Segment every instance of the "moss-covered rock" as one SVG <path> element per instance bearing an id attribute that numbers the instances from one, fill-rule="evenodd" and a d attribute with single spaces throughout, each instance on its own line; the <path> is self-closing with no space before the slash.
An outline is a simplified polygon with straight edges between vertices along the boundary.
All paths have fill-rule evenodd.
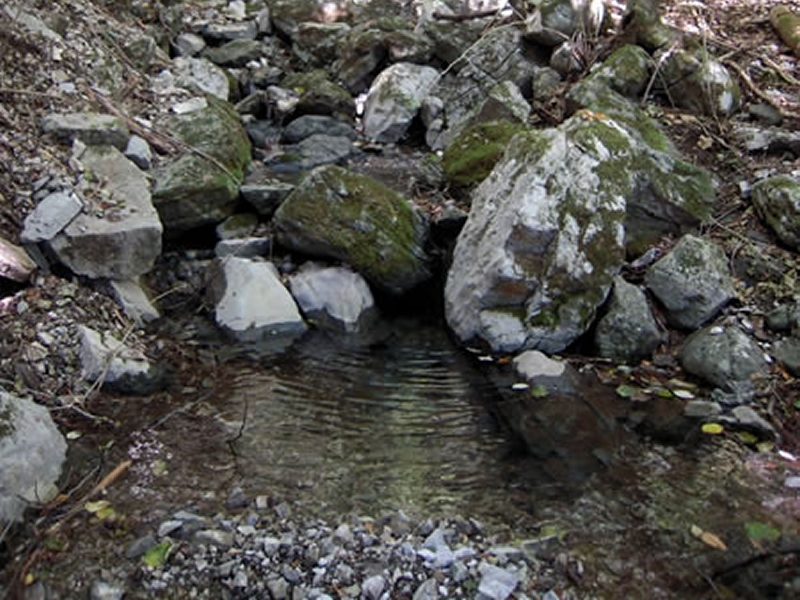
<path id="1" fill-rule="evenodd" d="M 603 166 L 603 176 L 613 180 L 619 180 L 627 190 L 626 248 L 629 255 L 638 255 L 664 235 L 680 235 L 693 229 L 710 216 L 715 197 L 714 181 L 708 172 L 683 160 L 667 136 L 655 121 L 620 94 L 608 87 L 601 78 L 590 77 L 571 88 L 567 99 L 569 111 L 581 111 L 582 118 L 596 121 L 613 120 L 618 130 L 616 134 L 605 139 L 614 149 L 613 136 L 625 141 L 613 159 Z"/>
<path id="2" fill-rule="evenodd" d="M 486 178 L 502 156 L 511 138 L 517 133 L 525 129 L 523 125 L 506 121 L 492 121 L 475 125 L 466 130 L 456 138 L 452 145 L 448 147 L 443 156 L 443 168 L 448 183 L 452 186 L 464 188 L 469 188 L 478 184 Z"/>
<path id="3" fill-rule="evenodd" d="M 760 216 L 777 235 L 781 242 L 794 249 L 800 250 L 800 181 L 788 175 L 780 175 L 757 182 L 753 187 L 752 192 L 753 202 Z"/>
<path id="4" fill-rule="evenodd" d="M 189 150 L 173 162 L 154 172 L 156 182 L 153 199 L 167 234 L 177 234 L 202 226 L 216 223 L 232 214 L 238 199 L 238 189 L 251 156 L 250 141 L 240 123 L 238 116 L 230 104 L 212 96 L 207 96 L 207 107 L 188 114 L 173 117 L 166 127 L 174 135 L 206 156 Z M 227 169 L 223 169 L 205 156 L 211 157 Z"/>
<path id="5" fill-rule="evenodd" d="M 665 60 L 661 70 L 661 77 L 666 93 L 677 106 L 701 114 L 718 117 L 728 116 L 738 111 L 741 100 L 741 93 L 737 79 L 733 77 L 726 67 L 709 56 L 706 48 L 700 47 L 696 49 L 682 49 L 674 52 L 669 50 L 664 51 Z"/>
<path id="6" fill-rule="evenodd" d="M 497 352 L 536 349 L 551 353 L 563 350 L 587 330 L 608 293 L 614 276 L 624 260 L 624 226 L 626 193 L 631 187 L 625 157 L 631 154 L 632 140 L 612 119 L 596 119 L 578 114 L 555 130 L 521 132 L 512 138 L 506 151 L 487 179 L 474 192 L 470 215 L 458 239 L 445 290 L 446 319 L 458 337 L 465 342 L 479 337 Z M 602 169 L 611 162 L 616 165 L 620 177 L 604 177 Z"/>
<path id="7" fill-rule="evenodd" d="M 330 115 L 348 120 L 352 119 L 355 114 L 355 102 L 349 92 L 332 81 L 324 70 L 319 69 L 308 72 L 290 74 L 281 83 L 282 87 L 293 90 L 299 95 L 299 100 L 295 111 L 297 116 L 308 114 Z"/>
<path id="8" fill-rule="evenodd" d="M 430 278 L 429 258 L 425 250 L 428 232 L 427 220 L 404 198 L 375 179 L 354 173 L 340 167 L 326 166 L 313 171 L 280 206 L 274 217 L 279 242 L 298 252 L 345 261 L 374 285 L 389 293 L 401 294 Z"/>
<path id="9" fill-rule="evenodd" d="M 649 80 L 652 60 L 645 50 L 639 46 L 631 45 L 625 45 L 616 50 L 601 64 L 590 73 L 589 78 L 597 82 L 601 82 L 622 95 L 629 98 L 635 98 L 644 90 Z"/>

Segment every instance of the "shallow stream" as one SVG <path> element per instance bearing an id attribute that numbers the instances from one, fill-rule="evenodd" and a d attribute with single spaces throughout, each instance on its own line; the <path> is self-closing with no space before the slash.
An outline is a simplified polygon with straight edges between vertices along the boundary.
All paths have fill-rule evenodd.
<path id="1" fill-rule="evenodd" d="M 243 486 L 250 493 L 290 498 L 304 506 L 336 513 L 378 514 L 399 509 L 421 514 L 462 514 L 485 518 L 509 516 L 527 505 L 527 493 L 534 484 L 549 489 L 557 483 L 534 468 L 534 462 L 522 456 L 517 441 L 493 416 L 492 409 L 500 400 L 496 391 L 479 370 L 475 360 L 453 344 L 442 327 L 401 318 L 389 324 L 376 341 L 335 338 L 319 331 L 311 332 L 279 358 L 248 362 L 232 371 L 224 390 L 220 416 L 233 436 Z"/>

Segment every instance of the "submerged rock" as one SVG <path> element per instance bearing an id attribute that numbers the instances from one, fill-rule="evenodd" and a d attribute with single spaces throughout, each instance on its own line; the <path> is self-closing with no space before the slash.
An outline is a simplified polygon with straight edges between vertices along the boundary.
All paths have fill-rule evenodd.
<path id="1" fill-rule="evenodd" d="M 0 524 L 19 520 L 28 504 L 41 504 L 54 496 L 55 485 L 60 475 L 67 448 L 66 442 L 54 423 L 47 409 L 27 399 L 16 397 L 0 390 Z"/>
<path id="2" fill-rule="evenodd" d="M 664 306 L 669 324 L 684 329 L 693 330 L 712 319 L 736 294 L 728 263 L 724 253 L 713 243 L 692 235 L 685 235 L 673 248 L 669 254 L 655 263 L 648 271 L 645 278 L 645 284 Z"/>
<path id="3" fill-rule="evenodd" d="M 216 323 L 238 341 L 249 342 L 258 342 L 275 335 L 285 334 L 292 337 L 306 331 L 306 326 L 291 295 L 281 281 L 277 270 L 272 263 L 233 257 L 227 257 L 214 263 L 209 274 L 208 297 L 214 308 L 214 315 Z"/>
<path id="4" fill-rule="evenodd" d="M 76 274 L 94 278 L 128 279 L 145 273 L 150 270 L 161 251 L 162 225 L 151 199 L 148 178 L 118 150 L 111 146 L 89 146 L 80 159 L 86 170 L 88 179 L 96 185 L 95 189 L 104 196 L 105 208 L 94 207 L 75 216 L 64 229 L 47 243 L 59 260 Z"/>
<path id="5" fill-rule="evenodd" d="M 308 319 L 324 327 L 329 327 L 350 333 L 362 330 L 376 314 L 376 308 L 370 288 L 364 279 L 358 274 L 345 267 L 327 267 L 314 263 L 307 263 L 295 274 L 290 277 L 289 287 L 293 296 Z"/>
<path id="6" fill-rule="evenodd" d="M 737 327 L 731 326 L 713 326 L 697 331 L 687 339 L 680 352 L 680 363 L 686 371 L 717 387 L 725 389 L 730 388 L 732 382 L 748 380 L 752 375 L 767 372 L 768 366 L 763 352 L 756 342 Z"/>
<path id="7" fill-rule="evenodd" d="M 427 220 L 406 199 L 374 179 L 335 166 L 325 166 L 312 171 L 275 212 L 274 221 L 281 243 L 298 252 L 345 261 L 372 283 L 388 293 L 401 294 L 430 278 L 429 259 L 425 249 L 428 232 Z"/>

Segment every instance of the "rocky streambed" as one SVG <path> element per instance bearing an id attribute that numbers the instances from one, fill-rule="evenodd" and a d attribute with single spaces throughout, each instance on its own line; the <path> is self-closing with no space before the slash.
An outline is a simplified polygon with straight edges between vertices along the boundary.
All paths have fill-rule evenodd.
<path id="1" fill-rule="evenodd" d="M 780 110 L 743 95 L 734 73 L 693 36 L 668 25 L 647 2 L 630 2 L 623 12 L 601 3 L 411 2 L 186 1 L 165 3 L 58 2 L 59 13 L 40 3 L 4 6 L 3 67 L 10 77 L 0 118 L 11 127 L 0 140 L 9 176 L 3 183 L 3 274 L 0 433 L 3 584 L 10 595 L 29 597 L 437 598 L 706 597 L 710 591 L 748 597 L 792 597 L 797 591 L 796 438 L 798 183 L 792 168 L 798 145 Z M 718 160 L 693 161 L 675 143 L 670 125 L 728 120 L 727 136 L 761 168 L 739 172 Z M 707 149 L 719 142 L 704 129 L 696 144 Z"/>

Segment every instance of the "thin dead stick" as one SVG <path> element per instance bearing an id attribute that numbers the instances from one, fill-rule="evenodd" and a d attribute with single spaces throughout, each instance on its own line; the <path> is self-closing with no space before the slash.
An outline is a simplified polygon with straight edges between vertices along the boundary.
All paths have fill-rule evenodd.
<path id="1" fill-rule="evenodd" d="M 56 100 L 62 101 L 65 99 L 61 96 L 57 95 L 46 92 L 40 92 L 33 90 L 28 90 L 9 88 L 0 88 L 0 94 L 24 95 L 28 96 L 39 97 Z"/>
<path id="2" fill-rule="evenodd" d="M 129 128 L 135 133 L 146 139 L 159 152 L 165 154 L 172 154 L 175 150 L 175 145 L 164 139 L 164 135 L 157 132 L 152 132 L 138 123 L 113 104 L 108 98 L 91 88 L 87 88 L 92 98 L 97 102 L 105 109 L 126 121 Z"/>
<path id="3" fill-rule="evenodd" d="M 726 60 L 723 64 L 735 70 L 745 85 L 754 95 L 780 112 L 779 108 L 771 98 L 755 86 L 751 79 L 744 69 L 733 61 Z"/>
<path id="4" fill-rule="evenodd" d="M 765 63 L 775 70 L 782 79 L 788 83 L 800 87 L 800 81 L 788 74 L 772 59 L 767 56 L 760 56 L 759 58 Z"/>
<path id="5" fill-rule="evenodd" d="M 52 534 L 59 530 L 61 526 L 83 509 L 85 503 L 93 497 L 107 488 L 115 482 L 132 464 L 131 460 L 127 459 L 122 461 L 111 471 L 78 502 L 57 522 L 52 525 L 47 531 L 47 534 Z"/>
<path id="6" fill-rule="evenodd" d="M 462 14 L 458 14 L 435 12 L 432 15 L 433 18 L 442 20 L 461 21 L 484 18 L 494 16 L 501 12 L 502 9 L 493 9 L 489 10 L 479 11 Z"/>

